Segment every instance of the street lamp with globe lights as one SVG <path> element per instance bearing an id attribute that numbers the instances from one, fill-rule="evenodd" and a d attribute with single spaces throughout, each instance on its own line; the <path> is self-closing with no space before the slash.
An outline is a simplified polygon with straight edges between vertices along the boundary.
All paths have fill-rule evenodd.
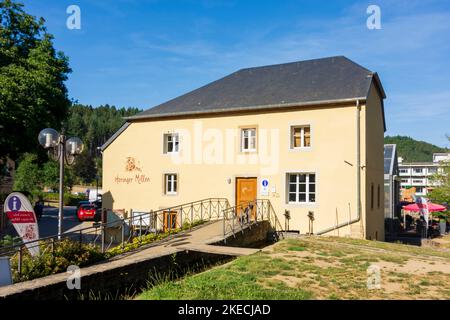
<path id="1" fill-rule="evenodd" d="M 66 138 L 63 130 L 61 134 L 51 128 L 45 128 L 39 134 L 38 139 L 41 146 L 48 150 L 49 157 L 56 161 L 59 161 L 60 170 L 59 173 L 59 202 L 58 225 L 58 238 L 61 239 L 62 231 L 63 212 L 64 202 L 64 164 L 66 163 L 69 165 L 73 164 L 76 156 L 82 153 L 84 146 L 82 141 L 77 137 Z"/>

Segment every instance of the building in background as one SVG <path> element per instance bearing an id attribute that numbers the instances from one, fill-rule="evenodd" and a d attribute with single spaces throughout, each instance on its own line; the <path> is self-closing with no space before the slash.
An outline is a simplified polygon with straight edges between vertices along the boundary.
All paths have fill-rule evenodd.
<path id="1" fill-rule="evenodd" d="M 394 231 L 395 220 L 400 218 L 401 211 L 400 202 L 400 182 L 398 160 L 396 146 L 395 144 L 384 145 L 384 192 L 385 214 L 385 223 L 386 221 L 385 230 L 386 234 L 395 232 Z"/>
<path id="2" fill-rule="evenodd" d="M 406 189 L 415 188 L 415 196 L 427 196 L 437 185 L 432 180 L 432 176 L 441 171 L 440 165 L 442 161 L 450 161 L 450 153 L 435 153 L 433 156 L 433 162 L 403 162 L 403 160 L 400 156 L 398 160 L 399 164 L 399 173 L 401 180 L 401 189 L 402 191 Z"/>

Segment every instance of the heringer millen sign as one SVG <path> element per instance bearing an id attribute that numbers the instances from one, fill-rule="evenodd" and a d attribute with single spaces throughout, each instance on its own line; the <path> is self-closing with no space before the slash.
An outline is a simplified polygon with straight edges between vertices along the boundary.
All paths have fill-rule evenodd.
<path id="1" fill-rule="evenodd" d="M 16 231 L 23 241 L 32 256 L 36 256 L 39 255 L 39 246 L 38 242 L 29 243 L 39 239 L 39 231 L 36 216 L 32 206 L 28 198 L 21 193 L 17 192 L 12 192 L 6 199 L 4 205 L 4 212 L 13 225 Z"/>
<path id="2" fill-rule="evenodd" d="M 127 157 L 126 160 L 125 170 L 128 174 L 123 176 L 117 175 L 114 179 L 115 183 L 118 184 L 127 184 L 134 183 L 141 184 L 150 182 L 150 178 L 144 174 L 142 172 L 142 167 L 138 161 L 133 157 Z"/>

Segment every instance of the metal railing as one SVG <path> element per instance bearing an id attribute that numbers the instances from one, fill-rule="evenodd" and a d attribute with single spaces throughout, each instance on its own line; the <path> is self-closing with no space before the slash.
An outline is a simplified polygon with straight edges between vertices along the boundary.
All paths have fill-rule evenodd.
<path id="1" fill-rule="evenodd" d="M 256 199 L 256 200 L 245 202 L 229 208 L 223 211 L 223 235 L 225 239 L 230 235 L 234 235 L 239 232 L 243 232 L 245 228 L 250 228 L 257 223 L 263 221 L 269 221 L 271 226 L 274 229 L 277 240 L 279 236 L 284 237 L 282 233 L 281 234 L 282 228 L 281 224 L 269 199 Z"/>
<path id="2" fill-rule="evenodd" d="M 73 241 L 83 244 L 90 244 L 101 248 L 102 253 L 113 247 L 120 246 L 123 248 L 128 243 L 135 241 L 141 243 L 146 235 L 153 234 L 157 236 L 162 233 L 177 233 L 182 230 L 187 230 L 201 222 L 205 222 L 213 220 L 220 220 L 223 216 L 223 212 L 231 206 L 226 198 L 208 198 L 201 200 L 148 212 L 139 212 L 131 210 L 124 218 L 106 219 L 106 222 L 98 222 L 89 227 L 63 233 L 60 240 L 57 235 L 41 238 L 32 242 L 22 243 L 0 248 L 0 256 L 12 256 L 18 253 L 18 272 L 21 273 L 21 268 L 24 249 L 26 247 L 30 248 L 35 246 L 39 246 L 41 250 L 41 255 L 48 251 L 54 256 L 55 249 L 58 244 L 63 241 Z M 109 218 L 115 216 L 102 211 L 102 218 L 103 221 L 105 216 Z"/>

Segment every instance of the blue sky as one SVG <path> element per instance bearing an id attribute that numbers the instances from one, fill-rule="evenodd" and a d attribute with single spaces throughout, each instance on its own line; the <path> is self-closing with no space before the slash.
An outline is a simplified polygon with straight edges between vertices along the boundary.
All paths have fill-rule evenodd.
<path id="1" fill-rule="evenodd" d="M 55 46 L 69 57 L 73 71 L 67 83 L 70 97 L 84 104 L 98 105 L 107 103 L 118 106 L 131 106 L 146 109 L 203 85 L 244 67 L 272 64 L 337 55 L 344 55 L 371 70 L 379 73 L 388 97 L 386 101 L 387 135 L 399 134 L 450 147 L 445 135 L 450 133 L 450 2 L 426 0 L 364 1 L 196 0 L 113 0 L 22 0 L 28 13 L 46 18 L 48 31 L 55 35 Z M 369 30 L 366 26 L 367 14 L 366 9 L 371 3 L 381 7 L 381 30 Z M 68 30 L 66 8 L 73 3 L 81 8 L 81 30 Z"/>

